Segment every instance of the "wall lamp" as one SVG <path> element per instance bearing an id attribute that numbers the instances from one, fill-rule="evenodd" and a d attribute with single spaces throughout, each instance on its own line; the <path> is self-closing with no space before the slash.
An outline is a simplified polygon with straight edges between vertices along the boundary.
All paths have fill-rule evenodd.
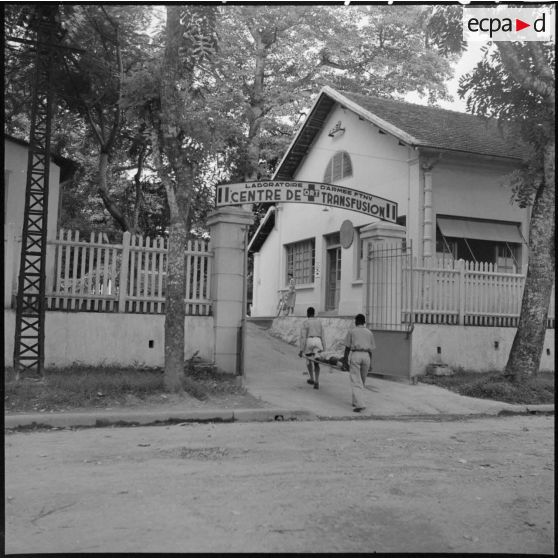
<path id="1" fill-rule="evenodd" d="M 342 122 L 338 121 L 336 125 L 329 131 L 328 136 L 331 137 L 336 137 L 336 136 L 344 133 L 346 129 L 342 127 Z"/>

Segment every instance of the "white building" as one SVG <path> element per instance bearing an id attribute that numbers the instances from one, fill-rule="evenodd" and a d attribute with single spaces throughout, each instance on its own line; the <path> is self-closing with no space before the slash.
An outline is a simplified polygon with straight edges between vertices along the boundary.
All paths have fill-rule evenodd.
<path id="1" fill-rule="evenodd" d="M 492 263 L 497 271 L 521 273 L 526 267 L 529 211 L 511 203 L 511 190 L 503 186 L 503 178 L 521 164 L 522 146 L 503 136 L 496 122 L 462 113 L 342 92 L 325 87 L 318 96 L 306 120 L 279 165 L 273 179 L 329 183 L 366 192 L 398 203 L 398 223 L 405 227 L 405 236 L 415 256 L 451 261 L 460 259 Z M 350 316 L 363 311 L 363 244 L 359 237 L 362 228 L 378 220 L 362 213 L 320 205 L 285 203 L 270 209 L 250 242 L 249 248 L 254 254 L 252 316 L 274 316 L 280 290 L 287 288 L 289 274 L 293 275 L 297 285 L 296 315 L 304 315 L 307 306 L 314 306 L 321 315 Z M 341 248 L 340 227 L 347 219 L 354 227 L 353 241 L 349 248 Z"/>
<path id="2" fill-rule="evenodd" d="M 21 240 L 24 218 L 28 157 L 28 142 L 11 136 L 4 135 L 4 229 L 5 251 L 4 283 L 5 287 L 4 308 L 10 308 L 13 303 L 13 286 L 17 285 L 20 261 Z M 65 158 L 52 155 L 49 171 L 47 241 L 55 239 L 57 234 L 59 209 L 61 200 L 60 183 L 72 176 L 77 164 Z M 47 252 L 46 271 L 47 275 L 51 272 L 54 264 L 53 259 L 53 247 L 49 246 Z M 6 254 L 8 244 L 14 253 Z M 10 238 L 15 234 L 16 244 L 12 243 Z"/>

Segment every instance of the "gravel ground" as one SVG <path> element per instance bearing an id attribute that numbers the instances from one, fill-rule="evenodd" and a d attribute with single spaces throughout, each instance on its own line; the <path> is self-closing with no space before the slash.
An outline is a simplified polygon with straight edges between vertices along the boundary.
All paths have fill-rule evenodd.
<path id="1" fill-rule="evenodd" d="M 211 424 L 192 424 L 136 428 L 115 428 L 8 433 L 5 440 L 6 553 L 153 552 L 434 552 L 554 554 L 554 416 L 516 416 L 499 418 L 480 418 L 447 422 L 381 420 Z"/>

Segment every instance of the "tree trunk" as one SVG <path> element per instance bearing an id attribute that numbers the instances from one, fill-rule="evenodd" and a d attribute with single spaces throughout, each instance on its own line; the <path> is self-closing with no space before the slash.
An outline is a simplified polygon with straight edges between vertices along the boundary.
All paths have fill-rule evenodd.
<path id="1" fill-rule="evenodd" d="M 175 392 L 183 390 L 181 381 L 184 371 L 184 360 L 185 356 L 184 345 L 185 327 L 184 323 L 185 319 L 185 281 L 184 248 L 186 244 L 187 232 L 181 218 L 170 224 L 169 231 L 166 290 L 165 311 L 165 324 L 164 328 L 165 340 L 165 361 L 164 386 L 167 391 Z"/>
<path id="2" fill-rule="evenodd" d="M 165 367 L 164 384 L 166 389 L 173 392 L 182 390 L 182 379 L 184 372 L 185 350 L 184 346 L 185 340 L 185 275 L 186 271 L 185 256 L 190 227 L 190 210 L 193 179 L 192 166 L 183 160 L 175 169 L 175 189 L 174 196 L 169 197 L 169 206 L 173 206 L 170 211 L 171 217 L 169 231 L 169 242 L 167 266 L 167 278 L 165 316 Z"/>
<path id="3" fill-rule="evenodd" d="M 164 384 L 166 389 L 173 392 L 182 390 L 182 378 L 184 373 L 185 307 L 185 252 L 189 231 L 191 198 L 193 190 L 193 166 L 181 147 L 180 125 L 183 99 L 180 95 L 176 86 L 181 77 L 180 72 L 179 49 L 181 37 L 180 28 L 180 6 L 167 6 L 167 41 L 163 63 L 161 85 L 161 123 L 164 149 L 174 173 L 174 190 L 167 195 L 170 211 L 170 227 L 167 270 L 165 313 L 165 363 Z"/>
<path id="4" fill-rule="evenodd" d="M 269 46 L 274 42 L 274 39 L 268 38 L 268 42 L 263 41 L 262 30 L 254 26 L 250 30 L 255 42 L 256 53 L 255 54 L 255 62 L 254 81 L 252 91 L 250 97 L 250 106 L 248 112 L 248 121 L 249 127 L 248 131 L 247 154 L 247 168 L 245 174 L 245 180 L 257 180 L 261 148 L 260 145 L 260 131 L 262 120 L 264 113 L 264 87 L 265 71 Z"/>
<path id="5" fill-rule="evenodd" d="M 546 330 L 548 312 L 555 271 L 554 237 L 555 233 L 555 162 L 555 143 L 552 139 L 546 146 L 544 156 L 544 181 L 536 195 L 531 214 L 529 244 L 529 260 L 518 327 L 504 372 L 516 382 L 521 382 L 530 376 L 538 374 Z"/>
<path id="6" fill-rule="evenodd" d="M 137 234 L 140 230 L 140 216 L 143 210 L 144 201 L 141 181 L 141 177 L 143 169 L 143 163 L 144 163 L 147 150 L 146 143 L 141 148 L 138 157 L 138 163 L 137 170 L 134 176 L 135 194 L 135 199 L 133 217 L 131 232 Z"/>
<path id="7" fill-rule="evenodd" d="M 125 217 L 114 202 L 108 191 L 107 184 L 108 160 L 109 156 L 108 152 L 101 150 L 99 158 L 98 177 L 98 192 L 103 202 L 106 209 L 123 231 L 127 231 L 129 227 L 128 223 Z"/>

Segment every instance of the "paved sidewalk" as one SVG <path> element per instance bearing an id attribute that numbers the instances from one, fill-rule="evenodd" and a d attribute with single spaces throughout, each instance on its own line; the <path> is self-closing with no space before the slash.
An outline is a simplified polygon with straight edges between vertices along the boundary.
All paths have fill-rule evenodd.
<path id="1" fill-rule="evenodd" d="M 298 357 L 297 348 L 271 336 L 268 331 L 251 322 L 247 326 L 246 370 L 245 385 L 250 393 L 265 402 L 266 407 L 247 409 L 213 408 L 191 409 L 178 405 L 146 409 L 131 408 L 119 410 L 94 410 L 89 412 L 24 414 L 6 415 L 4 421 L 5 429 L 35 424 L 56 427 L 85 426 L 107 426 L 111 424 L 132 424 L 143 425 L 171 421 L 181 422 L 216 421 L 252 421 L 381 418 L 443 418 L 541 412 L 554 412 L 554 405 L 513 405 L 501 402 L 464 397 L 435 386 L 423 384 L 411 385 L 405 382 L 371 376 L 367 382 L 367 409 L 359 414 L 352 412 L 350 383 L 348 373 L 322 366 L 319 391 L 307 384 L 305 360 Z"/>
<path id="2" fill-rule="evenodd" d="M 298 357 L 298 348 L 271 336 L 268 331 L 248 323 L 246 360 L 247 364 L 246 383 L 249 392 L 276 406 L 291 410 L 304 409 L 321 418 L 336 418 L 362 416 L 389 418 L 412 416 L 471 415 L 496 415 L 502 412 L 514 413 L 521 412 L 549 412 L 554 410 L 554 405 L 536 406 L 514 405 L 502 402 L 465 397 L 433 385 L 421 384 L 412 385 L 407 382 L 373 376 L 368 376 L 366 397 L 367 410 L 359 414 L 352 412 L 349 373 L 321 365 L 320 390 L 315 390 L 305 382 L 309 376 L 304 374 L 306 370 L 305 360 Z"/>

